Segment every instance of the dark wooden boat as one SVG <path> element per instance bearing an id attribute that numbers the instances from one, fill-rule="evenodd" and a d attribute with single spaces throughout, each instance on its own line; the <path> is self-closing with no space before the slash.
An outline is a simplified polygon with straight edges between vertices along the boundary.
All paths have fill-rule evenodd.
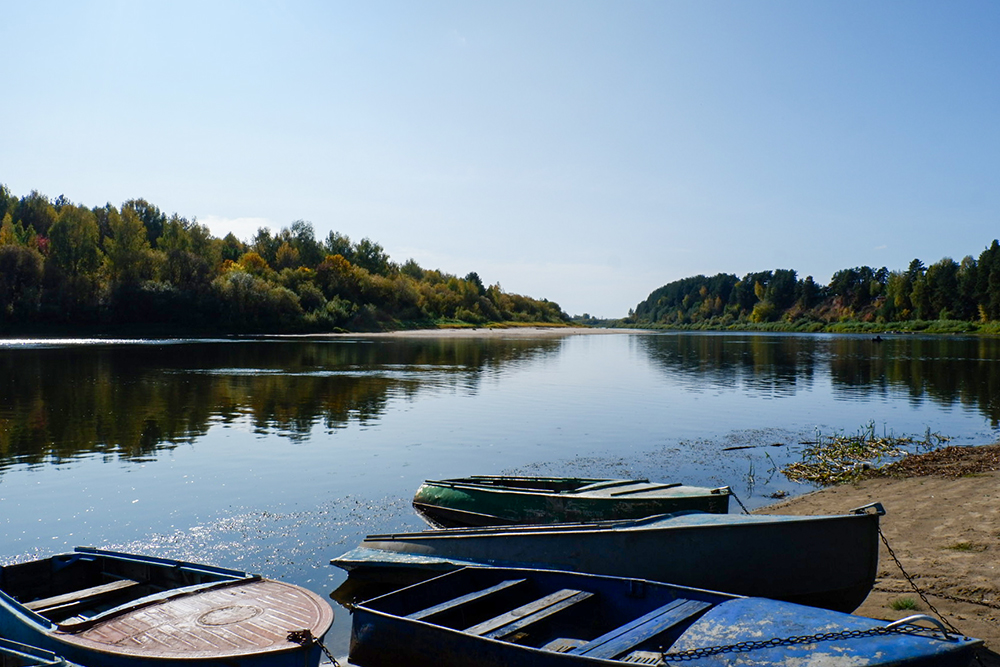
<path id="1" fill-rule="evenodd" d="M 661 581 L 743 595 L 765 597 L 849 612 L 857 608 L 869 593 L 877 573 L 879 516 L 885 512 L 878 503 L 837 516 L 724 515 L 692 512 L 627 521 L 479 528 L 459 528 L 367 536 L 358 548 L 332 560 L 334 564 L 360 576 L 415 581 L 430 572 L 451 570 L 471 564 L 555 569 Z"/>
<path id="2" fill-rule="evenodd" d="M 318 664 L 323 651 L 318 643 L 333 621 L 333 610 L 322 597 L 299 587 L 238 571 L 177 561 L 80 547 L 71 553 L 0 568 L 0 636 L 57 654 L 86 667 L 134 667 L 180 663 L 192 667 L 288 667 Z"/>
<path id="3" fill-rule="evenodd" d="M 920 616 L 919 620 L 935 622 L 939 629 L 919 628 L 916 616 L 895 623 L 760 598 L 746 598 L 648 581 L 555 571 L 469 567 L 362 603 L 353 610 L 350 662 L 361 667 L 431 666 L 436 667 L 564 667 L 632 664 L 659 665 L 681 662 L 697 667 L 739 665 L 749 667 L 808 665 L 831 667 L 931 665 L 945 667 L 968 665 L 981 641 L 947 633 L 934 619 Z"/>
<path id="4" fill-rule="evenodd" d="M 473 476 L 465 478 L 424 481 L 415 494 L 412 505 L 430 525 L 438 528 L 576 522 L 641 518 L 654 515 L 686 510 L 727 513 L 730 493 L 729 487 L 709 488 L 687 486 L 680 483 L 653 483 L 648 480 L 507 476 Z"/>

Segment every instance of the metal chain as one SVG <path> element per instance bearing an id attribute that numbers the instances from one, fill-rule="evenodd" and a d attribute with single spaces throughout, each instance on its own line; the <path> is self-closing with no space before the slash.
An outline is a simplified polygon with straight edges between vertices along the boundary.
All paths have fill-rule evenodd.
<path id="1" fill-rule="evenodd" d="M 943 599 L 970 604 L 987 607 L 994 609 L 1000 609 L 1000 604 L 983 601 L 979 601 L 950 595 L 941 593 L 929 592 L 929 595 Z M 893 589 L 879 586 L 875 586 L 872 590 L 888 593 L 901 594 L 908 593 L 911 591 L 904 589 Z"/>
<path id="2" fill-rule="evenodd" d="M 886 548 L 889 554 L 904 577 L 913 589 L 927 606 L 931 612 L 935 614 L 951 631 L 957 634 L 962 634 L 928 599 L 924 592 L 918 587 L 911 576 L 907 572 L 891 547 L 880 526 L 878 530 L 879 537 Z"/>
<path id="3" fill-rule="evenodd" d="M 723 646 L 707 647 L 701 647 L 673 653 L 662 653 L 660 657 L 665 662 L 673 660 L 679 661 L 692 660 L 723 653 L 746 652 L 766 648 L 781 646 L 787 646 L 845 639 L 895 634 L 906 634 L 926 636 L 920 630 L 903 627 L 878 626 L 865 630 L 844 631 L 835 633 L 825 633 L 806 636 L 796 636 L 784 638 L 775 638 L 759 641 L 745 641 Z"/>
<path id="4" fill-rule="evenodd" d="M 339 663 L 325 645 L 321 642 L 319 638 L 315 637 L 309 629 L 290 631 L 287 636 L 288 641 L 304 646 L 315 645 L 319 646 L 322 651 L 331 662 L 334 667 L 340 667 Z"/>
<path id="5" fill-rule="evenodd" d="M 751 514 L 744 504 L 740 499 L 735 492 L 730 489 L 730 495 L 735 499 L 742 509 L 744 514 Z"/>

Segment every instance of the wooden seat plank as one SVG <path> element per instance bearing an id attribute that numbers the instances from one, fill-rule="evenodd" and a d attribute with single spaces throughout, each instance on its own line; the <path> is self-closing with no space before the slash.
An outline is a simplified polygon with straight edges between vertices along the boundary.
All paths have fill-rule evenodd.
<path id="1" fill-rule="evenodd" d="M 443 612 L 451 610 L 473 601 L 482 599 L 486 597 L 508 589 L 523 583 L 527 580 L 524 579 L 513 579 L 504 581 L 488 588 L 479 591 L 475 591 L 413 613 L 409 614 L 406 618 L 417 620 L 423 620 Z"/>
<path id="2" fill-rule="evenodd" d="M 129 579 L 122 579 L 108 583 L 25 603 L 24 607 L 38 613 L 58 607 L 87 600 L 97 599 L 140 585 L 140 582 Z"/>
<path id="3" fill-rule="evenodd" d="M 577 592 L 577 593 L 544 608 L 522 617 L 512 622 L 483 635 L 490 638 L 499 639 L 509 636 L 524 629 L 533 624 L 550 617 L 559 612 L 593 596 L 591 592 Z"/>
<path id="4" fill-rule="evenodd" d="M 698 614 L 712 606 L 709 602 L 694 600 L 679 599 L 673 601 L 603 635 L 582 646 L 572 649 L 569 653 L 598 658 L 610 659 L 629 651 L 646 640 Z"/>
<path id="5" fill-rule="evenodd" d="M 562 589 L 483 622 L 466 629 L 464 632 L 478 636 L 487 635 L 524 617 L 531 615 L 579 595 L 584 594 L 584 598 L 574 599 L 574 603 L 593 594 L 571 589 Z"/>

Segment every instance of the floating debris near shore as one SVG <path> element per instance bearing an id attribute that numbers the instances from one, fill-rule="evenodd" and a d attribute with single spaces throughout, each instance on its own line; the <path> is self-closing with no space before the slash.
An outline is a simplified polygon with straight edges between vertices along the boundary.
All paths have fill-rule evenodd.
<path id="1" fill-rule="evenodd" d="M 898 436 L 885 432 L 880 436 L 875 435 L 875 422 L 871 421 L 853 435 L 840 434 L 828 437 L 818 433 L 815 440 L 803 444 L 809 445 L 802 451 L 802 460 L 785 466 L 781 471 L 789 480 L 797 482 L 810 482 L 822 485 L 832 485 L 859 479 L 888 460 L 897 460 L 916 452 L 934 449 L 951 439 L 945 436 L 927 431 L 922 439 L 906 436 Z"/>

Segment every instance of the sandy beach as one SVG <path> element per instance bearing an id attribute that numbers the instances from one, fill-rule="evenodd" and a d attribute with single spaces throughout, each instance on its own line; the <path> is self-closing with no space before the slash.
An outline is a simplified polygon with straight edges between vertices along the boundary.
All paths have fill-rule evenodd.
<path id="1" fill-rule="evenodd" d="M 645 332 L 645 330 L 629 329 L 607 329 L 570 326 L 512 326 L 510 327 L 471 327 L 403 330 L 380 332 L 360 332 L 325 334 L 303 334 L 296 337 L 359 337 L 390 338 L 501 338 L 524 337 L 542 338 L 578 335 L 594 335 L 627 334 Z"/>
<path id="2" fill-rule="evenodd" d="M 881 502 L 888 513 L 881 520 L 883 535 L 908 574 L 938 612 L 963 634 L 983 639 L 990 650 L 982 659 L 986 665 L 1000 664 L 1000 595 L 1000 465 L 1000 444 L 973 448 L 951 447 L 924 455 L 912 456 L 902 464 L 886 470 L 890 475 L 824 489 L 757 510 L 765 514 L 837 514 L 871 502 Z M 893 620 L 917 613 L 933 614 L 897 567 L 883 543 L 880 550 L 879 571 L 874 590 L 855 614 Z M 915 609 L 892 609 L 904 598 L 915 602 Z"/>

